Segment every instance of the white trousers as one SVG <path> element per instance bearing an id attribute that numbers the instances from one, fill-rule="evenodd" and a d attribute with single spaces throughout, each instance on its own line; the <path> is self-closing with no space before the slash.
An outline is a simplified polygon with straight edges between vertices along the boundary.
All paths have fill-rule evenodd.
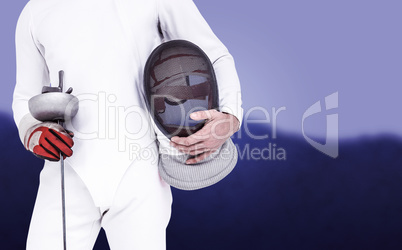
<path id="1" fill-rule="evenodd" d="M 68 250 L 88 250 L 93 248 L 101 227 L 105 230 L 109 245 L 112 250 L 162 250 L 166 249 L 165 231 L 170 218 L 172 198 L 170 188 L 159 176 L 156 165 L 142 160 L 140 164 L 130 166 L 121 181 L 112 205 L 108 207 L 96 207 L 85 185 L 73 169 L 69 165 L 65 166 L 67 245 Z M 40 175 L 40 183 L 29 231 L 27 243 L 27 250 L 54 250 L 63 249 L 60 174 L 60 163 L 46 165 Z"/>

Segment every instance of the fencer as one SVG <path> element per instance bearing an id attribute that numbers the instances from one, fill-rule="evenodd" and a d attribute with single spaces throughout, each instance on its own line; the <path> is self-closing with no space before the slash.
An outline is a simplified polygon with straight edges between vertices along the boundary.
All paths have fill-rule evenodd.
<path id="1" fill-rule="evenodd" d="M 63 249 L 61 213 L 59 173 L 60 165 L 57 161 L 60 153 L 66 157 L 65 166 L 67 224 L 67 249 L 92 249 L 100 229 L 104 227 L 111 249 L 165 249 L 165 232 L 170 216 L 172 198 L 170 187 L 158 174 L 159 152 L 153 121 L 145 102 L 143 79 L 145 63 L 153 49 L 165 41 L 180 39 L 191 41 L 199 46 L 207 55 L 214 67 L 219 91 L 219 111 L 199 111 L 190 116 L 195 120 L 208 118 L 207 125 L 196 133 L 209 134 L 213 125 L 222 122 L 221 131 L 227 137 L 217 139 L 212 136 L 201 140 L 193 135 L 186 137 L 172 137 L 170 147 L 197 156 L 187 160 L 187 165 L 200 162 L 212 154 L 239 128 L 242 116 L 240 85 L 232 57 L 226 48 L 214 34 L 191 0 L 51 0 L 30 0 L 19 17 L 16 32 L 17 78 L 13 101 L 14 118 L 18 128 L 20 137 L 26 148 L 46 160 L 40 175 L 40 182 L 27 240 L 27 249 Z M 42 87 L 57 84 L 59 70 L 65 70 L 65 88 L 73 87 L 81 107 L 76 116 L 65 125 L 68 131 L 54 124 L 44 123 L 33 118 L 28 109 L 28 100 L 42 91 Z M 75 134 L 72 139 L 68 130 Z"/>

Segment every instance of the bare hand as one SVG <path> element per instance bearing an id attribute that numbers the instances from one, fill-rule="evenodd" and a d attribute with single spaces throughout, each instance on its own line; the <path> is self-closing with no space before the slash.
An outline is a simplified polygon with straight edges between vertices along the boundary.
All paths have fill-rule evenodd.
<path id="1" fill-rule="evenodd" d="M 171 138 L 171 145 L 178 149 L 179 151 L 196 157 L 187 160 L 185 164 L 194 164 L 206 158 L 214 152 L 219 149 L 222 144 L 239 129 L 239 122 L 237 118 L 230 114 L 224 113 L 214 110 L 207 110 L 205 111 L 201 111 L 195 112 L 190 115 L 191 119 L 196 120 L 202 120 L 206 119 L 206 122 L 202 129 L 187 137 L 180 137 L 176 136 Z"/>

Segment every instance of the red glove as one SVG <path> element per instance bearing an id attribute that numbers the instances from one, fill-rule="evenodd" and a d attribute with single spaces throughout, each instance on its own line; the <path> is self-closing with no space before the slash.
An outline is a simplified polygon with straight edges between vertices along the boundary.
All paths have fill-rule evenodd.
<path id="1" fill-rule="evenodd" d="M 30 151 L 34 153 L 37 157 L 48 160 L 53 161 L 60 161 L 60 153 L 63 153 L 63 158 L 71 156 L 73 152 L 71 149 L 74 143 L 72 139 L 73 134 L 72 132 L 68 132 L 60 125 L 56 123 L 50 122 L 43 122 L 28 129 L 25 136 L 24 143 L 25 148 Z"/>

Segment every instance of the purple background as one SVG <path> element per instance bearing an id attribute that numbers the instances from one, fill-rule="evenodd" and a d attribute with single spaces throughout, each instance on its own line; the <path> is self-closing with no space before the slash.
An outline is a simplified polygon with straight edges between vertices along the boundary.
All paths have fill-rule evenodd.
<path id="1" fill-rule="evenodd" d="M 271 114 L 271 107 L 288 109 L 280 114 L 277 122 L 279 133 L 277 139 L 253 141 L 246 137 L 235 141 L 241 148 L 248 143 L 258 148 L 265 148 L 270 141 L 284 147 L 288 155 L 287 162 L 241 160 L 234 172 L 222 182 L 211 188 L 194 192 L 173 191 L 175 199 L 171 223 L 168 229 L 168 249 L 357 249 L 401 249 L 402 217 L 402 186 L 400 182 L 402 177 L 401 106 L 400 92 L 402 60 L 401 1 L 367 1 L 359 0 L 345 1 L 261 1 L 197 0 L 196 4 L 215 32 L 226 45 L 235 58 L 242 85 L 245 112 L 256 106 L 266 108 Z M 2 204 L 0 208 L 0 249 L 23 249 L 26 233 L 38 183 L 38 175 L 42 162 L 24 151 L 17 137 L 17 132 L 11 120 L 11 100 L 15 79 L 14 35 L 16 22 L 26 0 L 15 0 L 0 2 L 0 22 L 1 46 L 0 73 L 2 77 L 0 96 L 0 160 L 0 197 Z M 339 92 L 339 108 L 332 112 L 339 113 L 340 155 L 337 159 L 330 158 L 312 148 L 301 136 L 301 118 L 307 107 L 337 91 Z M 325 132 L 325 112 L 310 119 L 306 124 L 307 134 L 323 139 Z M 252 125 L 253 132 L 263 134 L 270 130 L 269 124 Z M 107 249 L 103 237 L 95 249 Z M 255 119 L 261 118 L 261 112 L 250 115 Z M 199 242 L 195 248 L 192 242 Z"/>
<path id="2" fill-rule="evenodd" d="M 301 118 L 304 111 L 315 102 L 334 92 L 339 91 L 340 136 L 351 137 L 381 133 L 390 133 L 402 135 L 402 120 L 399 109 L 402 105 L 400 94 L 402 78 L 401 70 L 402 66 L 402 34 L 399 30 L 402 19 L 400 12 L 402 5 L 400 1 L 370 1 L 364 0 L 342 1 L 262 1 L 250 0 L 246 2 L 223 0 L 204 0 L 195 2 L 214 31 L 227 46 L 235 58 L 242 85 L 245 112 L 256 106 L 265 107 L 271 114 L 271 108 L 285 106 L 287 110 L 281 113 L 277 124 L 279 129 L 301 133 Z M 2 1 L 0 10 L 1 49 L 0 73 L 2 77 L 2 90 L 0 94 L 0 111 L 10 113 L 10 105 L 15 76 L 14 30 L 18 16 L 27 0 Z M 316 122 L 308 123 L 307 133 L 324 136 L 325 121 L 317 118 Z M 261 117 L 261 113 L 253 112 L 252 116 Z"/>

